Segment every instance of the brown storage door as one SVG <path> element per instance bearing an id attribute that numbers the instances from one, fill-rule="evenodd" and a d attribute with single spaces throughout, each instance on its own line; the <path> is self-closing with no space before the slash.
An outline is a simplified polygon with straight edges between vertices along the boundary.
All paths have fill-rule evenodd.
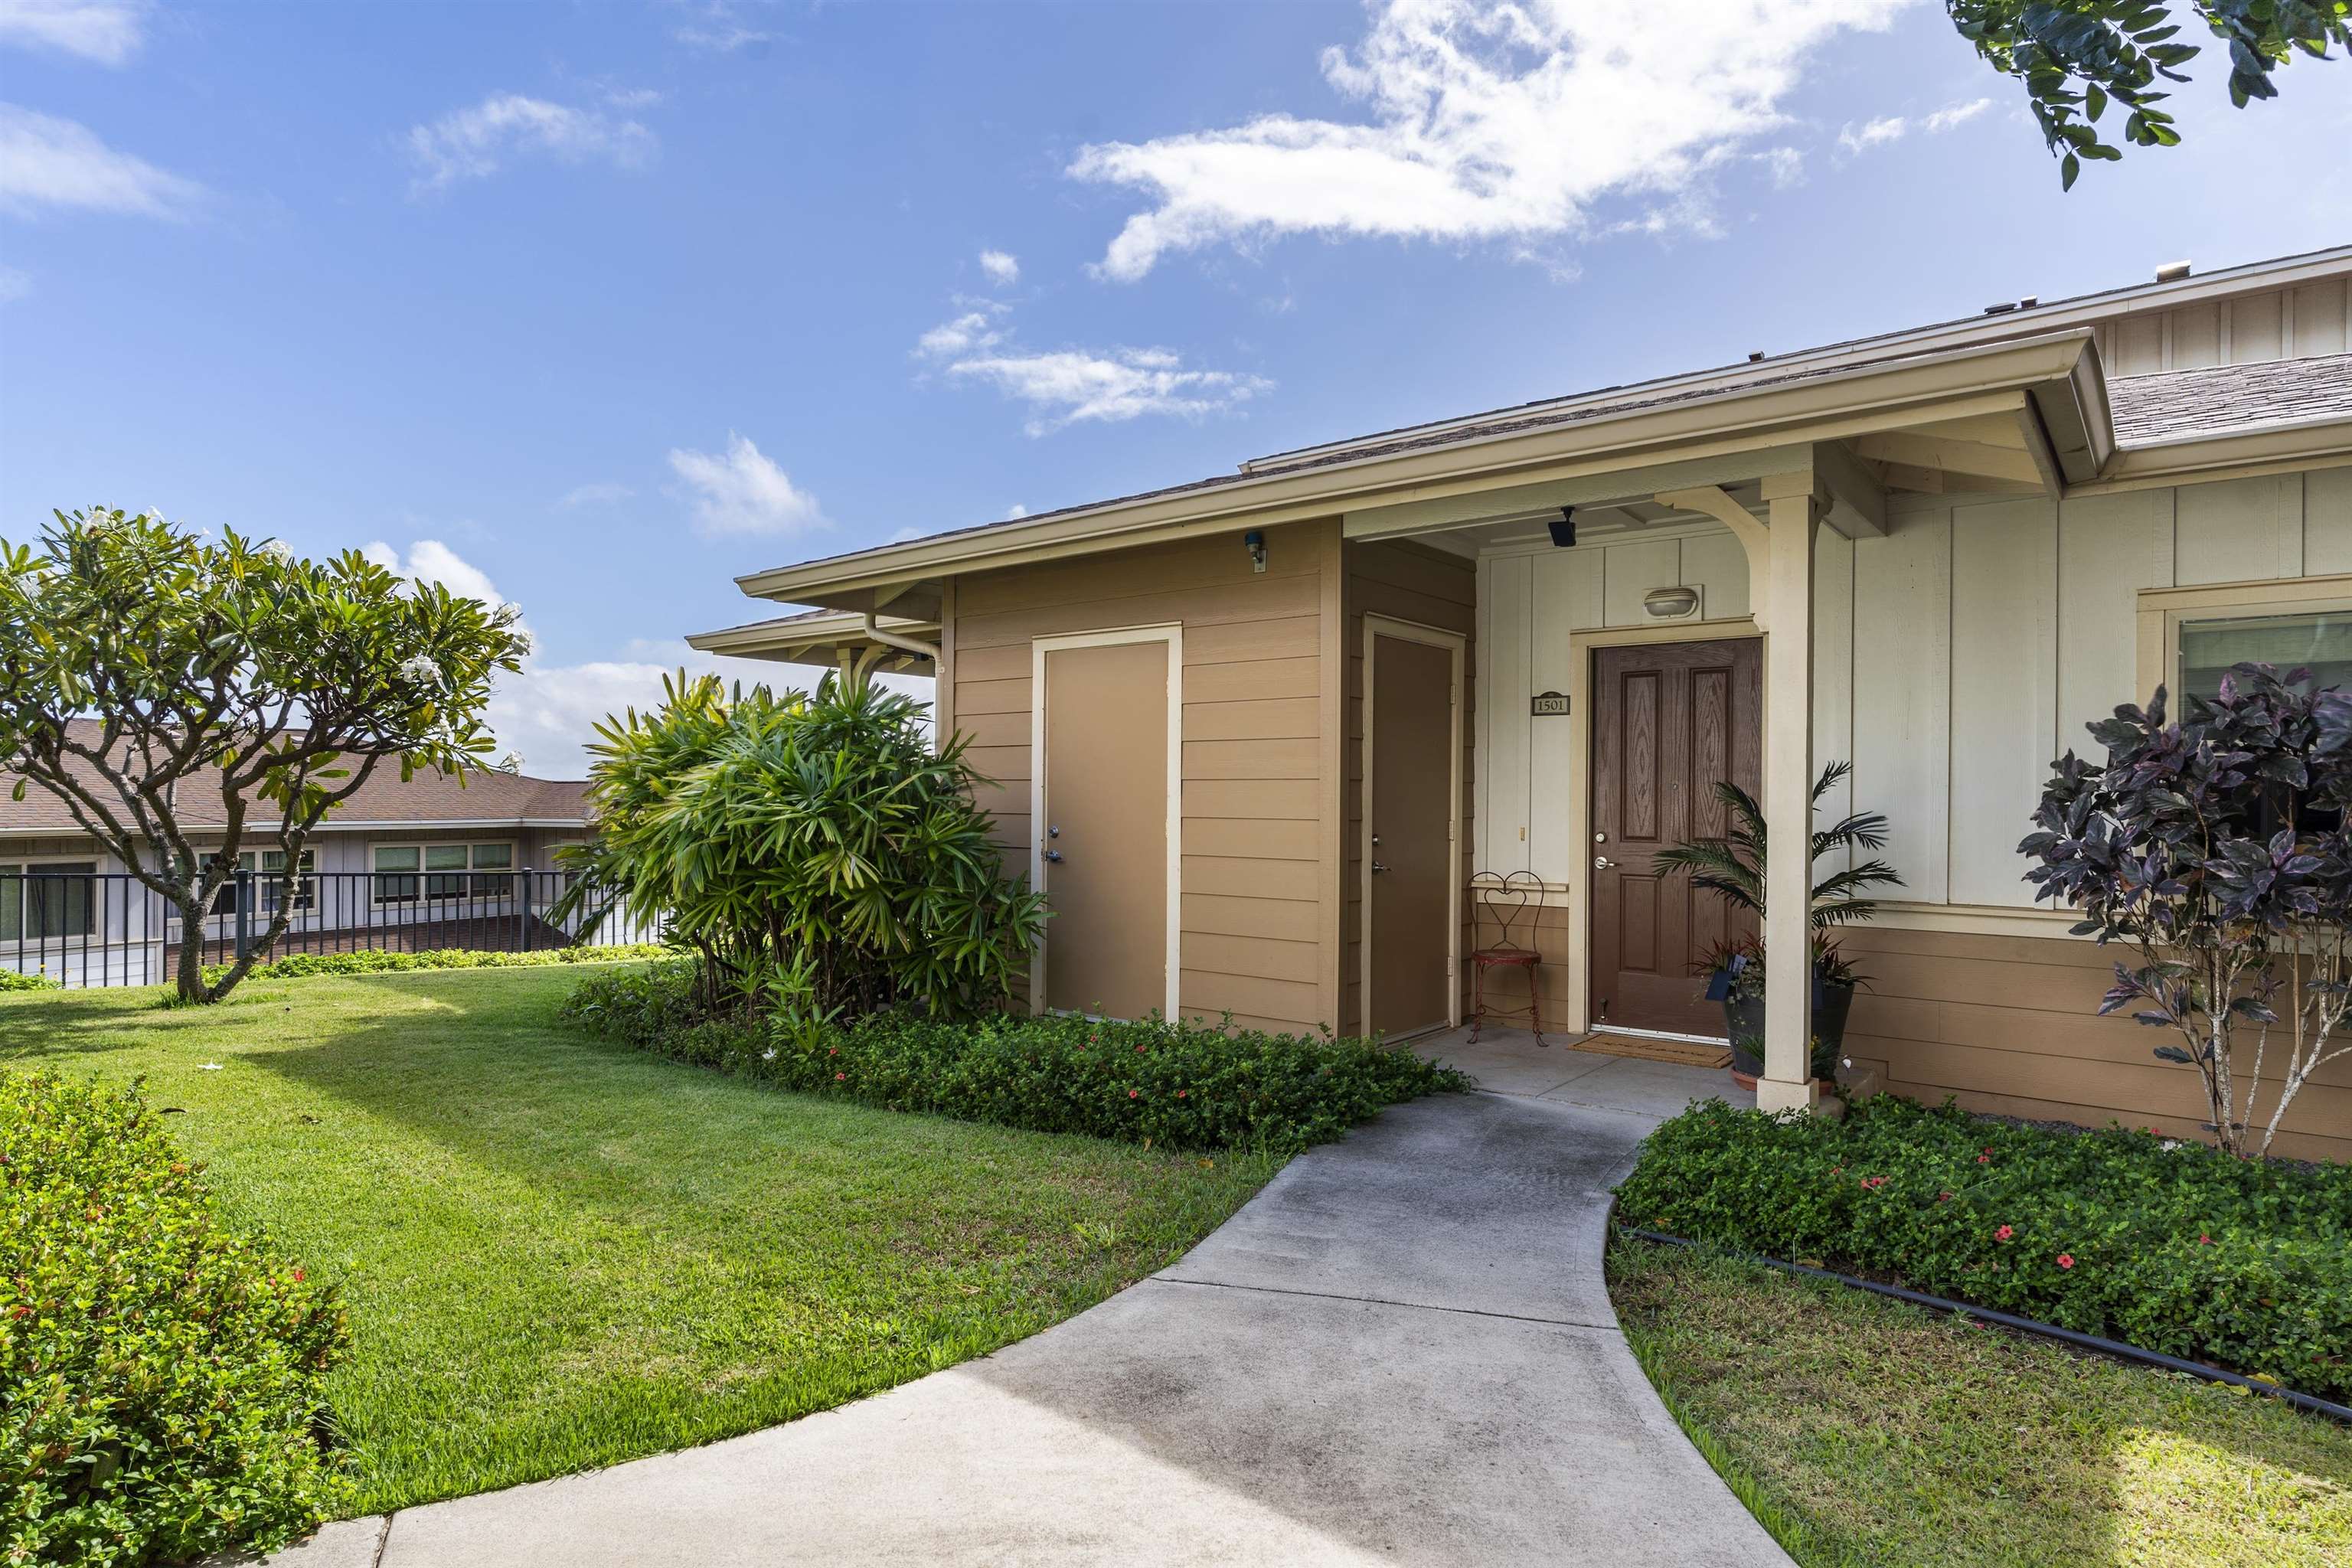
<path id="1" fill-rule="evenodd" d="M 1726 807 L 1713 796 L 1713 784 L 1727 777 L 1755 795 L 1760 776 L 1760 641 L 1742 639 L 1600 648 L 1594 669 L 1591 993 L 1595 1024 L 1721 1037 L 1725 1032 L 1720 1005 L 1702 1000 L 1703 980 L 1692 971 L 1715 943 L 1755 930 L 1752 920 L 1733 921 L 1718 896 L 1691 889 L 1686 873 L 1662 874 L 1652 864 L 1656 852 L 1693 837 L 1718 836 L 1727 830 Z"/>
<path id="2" fill-rule="evenodd" d="M 1372 836 L 1370 889 L 1370 1025 L 1381 1032 L 1400 1035 L 1448 1022 L 1450 891 L 1455 871 L 1452 837 L 1452 651 L 1445 647 L 1378 634 L 1372 640 L 1372 747 L 1368 808 Z"/>
<path id="3" fill-rule="evenodd" d="M 1133 1019 L 1168 1007 L 1168 730 L 1169 642 L 1151 641 L 1050 649 L 1045 655 L 1045 813 L 1034 826 L 1047 854 L 1043 884 L 1053 912 L 1047 927 L 1045 996 L 1047 1007 Z"/>

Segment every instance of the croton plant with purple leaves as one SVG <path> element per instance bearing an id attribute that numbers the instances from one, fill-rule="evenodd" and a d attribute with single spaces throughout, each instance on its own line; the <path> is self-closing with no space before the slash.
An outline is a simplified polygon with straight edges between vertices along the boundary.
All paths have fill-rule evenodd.
<path id="1" fill-rule="evenodd" d="M 2168 722 L 2163 688 L 2145 709 L 2126 704 L 2087 730 L 2108 752 L 2104 767 L 2069 752 L 2056 762 L 2021 851 L 2035 862 L 2025 875 L 2042 899 L 2079 911 L 2075 931 L 2132 947 L 2137 964 L 2118 963 L 2099 1013 L 2133 1008 L 2136 1020 L 2177 1036 L 2154 1054 L 2200 1072 L 2218 1142 L 2234 1153 L 2266 1154 L 2290 1103 L 2320 1066 L 2352 1050 L 2337 1031 L 2352 1000 L 2352 692 L 2315 687 L 2310 670 L 2241 663 L 2224 676 L 2212 700 L 2189 695 L 2183 718 Z M 2264 1057 L 2284 1053 L 2266 1079 Z"/>

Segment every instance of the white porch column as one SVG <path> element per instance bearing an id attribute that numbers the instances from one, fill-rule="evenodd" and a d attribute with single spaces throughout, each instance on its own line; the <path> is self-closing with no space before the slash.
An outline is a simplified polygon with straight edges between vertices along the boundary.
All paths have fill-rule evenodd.
<path id="1" fill-rule="evenodd" d="M 1768 580 L 1757 600 L 1769 614 L 1765 655 L 1766 710 L 1763 805 L 1768 841 L 1764 935 L 1767 952 L 1765 1070 L 1758 1084 L 1758 1105 L 1767 1110 L 1811 1109 L 1816 1101 L 1810 1063 L 1812 1004 L 1810 926 L 1813 676 L 1813 583 L 1815 531 L 1828 508 L 1811 470 L 1765 477 L 1760 494 L 1769 504 Z"/>

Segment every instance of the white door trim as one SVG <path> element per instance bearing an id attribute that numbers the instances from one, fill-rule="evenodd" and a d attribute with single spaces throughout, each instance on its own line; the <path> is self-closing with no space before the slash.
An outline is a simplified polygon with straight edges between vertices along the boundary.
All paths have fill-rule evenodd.
<path id="1" fill-rule="evenodd" d="M 1179 1016 L 1181 903 L 1181 821 L 1182 631 L 1179 623 L 1098 630 L 1032 638 L 1033 677 L 1031 710 L 1031 823 L 1030 886 L 1042 892 L 1049 889 L 1045 853 L 1047 758 L 1046 752 L 1047 654 L 1055 650 L 1160 641 L 1167 644 L 1166 909 L 1165 997 L 1161 1016 L 1171 1023 Z M 1029 1005 L 1034 1015 L 1045 1012 L 1045 978 L 1051 942 L 1050 920 L 1045 940 L 1031 958 Z"/>
<path id="2" fill-rule="evenodd" d="M 1383 636 L 1444 647 L 1450 655 L 1447 976 L 1447 1028 L 1461 1024 L 1461 941 L 1463 886 L 1460 866 L 1462 839 L 1464 743 L 1464 685 L 1467 639 L 1463 634 L 1367 612 L 1363 616 L 1362 808 L 1360 830 L 1360 1012 L 1357 1022 L 1364 1034 L 1371 1034 L 1373 952 L 1372 847 L 1375 697 L 1377 674 L 1376 638 Z"/>

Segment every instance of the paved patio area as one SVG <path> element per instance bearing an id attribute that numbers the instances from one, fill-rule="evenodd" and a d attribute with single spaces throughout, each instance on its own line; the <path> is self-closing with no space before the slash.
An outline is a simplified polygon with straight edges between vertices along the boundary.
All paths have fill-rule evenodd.
<path id="1" fill-rule="evenodd" d="M 1585 1564 L 1612 1568 L 1789 1568 L 1789 1561 L 1685 1439 L 1625 1347 L 1601 1268 L 1609 1191 L 1655 1121 L 1694 1099 L 1732 1090 L 1727 1073 L 1582 1053 L 1493 1031 L 1475 1049 L 1442 1037 L 1422 1046 L 1477 1073 L 1494 1092 L 1426 1098 L 1296 1160 L 1234 1218 L 1171 1268 L 1031 1340 L 852 1405 L 698 1449 L 332 1527 L 275 1561 L 290 1568 L 743 1568 L 776 1564 Z"/>
<path id="2" fill-rule="evenodd" d="M 1693 1100 L 1718 1097 L 1736 1106 L 1753 1108 L 1754 1091 L 1738 1088 L 1726 1069 L 1699 1068 L 1575 1048 L 1576 1035 L 1551 1032 L 1540 1047 L 1528 1030 L 1488 1026 L 1476 1044 L 1469 1044 L 1467 1026 L 1413 1041 L 1415 1050 L 1425 1058 L 1444 1060 L 1471 1073 L 1486 1091 L 1632 1113 L 1660 1120 L 1681 1111 Z"/>

